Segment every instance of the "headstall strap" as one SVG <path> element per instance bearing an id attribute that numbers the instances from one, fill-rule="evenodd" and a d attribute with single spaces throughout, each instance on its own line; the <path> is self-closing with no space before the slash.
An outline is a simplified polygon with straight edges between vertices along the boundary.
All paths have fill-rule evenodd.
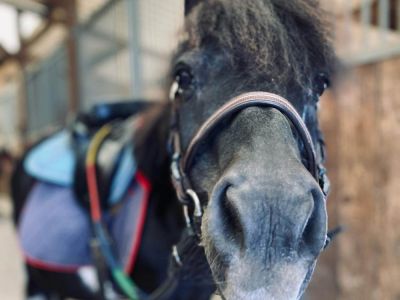
<path id="1" fill-rule="evenodd" d="M 326 158 L 325 142 L 324 137 L 322 133 L 318 127 L 317 134 L 318 134 L 319 156 L 319 162 L 318 167 L 319 179 L 319 183 L 322 190 L 326 198 L 330 190 L 330 183 L 329 179 L 327 175 L 327 171 L 324 165 Z"/>
<path id="2" fill-rule="evenodd" d="M 325 197 L 326 198 L 329 193 L 330 189 L 330 183 L 329 179 L 327 175 L 327 171 L 325 167 L 321 162 L 318 166 L 318 171 L 319 175 L 318 182 L 323 193 Z"/>
<path id="3" fill-rule="evenodd" d="M 172 111 L 169 146 L 171 154 L 171 174 L 172 182 L 176 191 L 177 196 L 182 206 L 185 223 L 187 232 L 194 236 L 199 237 L 200 235 L 200 228 L 202 213 L 202 207 L 199 198 L 193 189 L 188 178 L 182 168 L 182 149 L 179 131 L 179 127 L 178 106 L 176 102 L 178 96 L 180 92 L 178 83 L 176 81 L 172 84 L 169 96 L 173 108 Z M 193 216 L 191 216 L 190 210 L 193 209 Z"/>

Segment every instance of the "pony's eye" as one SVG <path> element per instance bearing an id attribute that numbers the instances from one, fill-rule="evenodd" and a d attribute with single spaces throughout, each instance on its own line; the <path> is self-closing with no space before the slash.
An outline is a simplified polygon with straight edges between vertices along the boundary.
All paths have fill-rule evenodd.
<path id="1" fill-rule="evenodd" d="M 183 90 L 183 91 L 188 89 L 191 88 L 193 80 L 193 76 L 192 75 L 188 70 L 184 69 L 179 71 L 176 73 L 176 82 L 178 83 L 179 87 L 179 89 Z"/>
<path id="2" fill-rule="evenodd" d="M 324 92 L 330 85 L 330 82 L 328 77 L 327 74 L 323 73 L 321 73 L 317 75 L 315 79 L 315 85 L 314 89 L 318 96 L 321 96 Z"/>

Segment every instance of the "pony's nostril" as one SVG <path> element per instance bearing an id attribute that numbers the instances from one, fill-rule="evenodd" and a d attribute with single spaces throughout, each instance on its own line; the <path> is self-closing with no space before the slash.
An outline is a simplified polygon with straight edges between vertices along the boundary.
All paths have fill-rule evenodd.
<path id="1" fill-rule="evenodd" d="M 316 237 L 315 233 L 316 217 L 316 211 L 317 210 L 313 209 L 312 213 L 308 220 L 307 221 L 306 225 L 302 234 L 302 238 L 303 242 L 307 245 L 312 245 L 314 242 Z"/>
<path id="2" fill-rule="evenodd" d="M 221 208 L 221 212 L 224 222 L 222 222 L 224 227 L 222 231 L 226 233 L 228 239 L 230 239 L 237 245 L 241 248 L 244 246 L 244 233 L 239 212 L 233 201 L 234 199 L 229 198 L 229 190 L 230 186 L 227 186 L 221 196 L 220 202 Z"/>
<path id="3" fill-rule="evenodd" d="M 316 256 L 323 248 L 325 244 L 326 236 L 326 214 L 322 203 L 324 200 L 319 196 L 314 197 L 314 203 L 312 212 L 310 216 L 307 221 L 306 225 L 302 234 L 301 246 L 301 250 L 306 251 Z"/>

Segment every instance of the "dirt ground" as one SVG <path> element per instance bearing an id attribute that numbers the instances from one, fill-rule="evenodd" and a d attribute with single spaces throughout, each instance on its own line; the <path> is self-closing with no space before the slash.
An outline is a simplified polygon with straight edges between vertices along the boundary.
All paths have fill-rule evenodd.
<path id="1" fill-rule="evenodd" d="M 0 300 L 23 300 L 23 288 L 24 278 L 21 257 L 14 229 L 11 222 L 11 206 L 8 198 L 4 195 L 0 195 Z"/>

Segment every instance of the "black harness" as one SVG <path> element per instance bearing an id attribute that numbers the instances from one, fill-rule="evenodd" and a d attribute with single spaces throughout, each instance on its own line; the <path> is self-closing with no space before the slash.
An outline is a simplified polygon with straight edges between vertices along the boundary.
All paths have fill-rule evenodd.
<path id="1" fill-rule="evenodd" d="M 277 109 L 290 120 L 297 132 L 304 146 L 306 157 L 306 167 L 318 183 L 325 196 L 328 191 L 326 172 L 322 164 L 317 162 L 315 148 L 310 134 L 303 120 L 289 101 L 278 95 L 266 92 L 251 92 L 240 95 L 230 100 L 210 116 L 197 131 L 190 142 L 185 152 L 183 152 L 180 139 L 179 114 L 179 109 L 176 103 L 177 93 L 178 88 L 175 82 L 170 95 L 173 102 L 173 111 L 171 131 L 171 145 L 173 150 L 172 154 L 171 165 L 172 180 L 179 200 L 182 205 L 187 228 L 191 230 L 200 237 L 200 228 L 203 211 L 199 198 L 193 188 L 187 173 L 188 173 L 201 144 L 205 142 L 213 131 L 225 120 L 234 114 L 239 112 L 246 108 L 254 106 L 259 107 L 269 107 Z"/>
<path id="2" fill-rule="evenodd" d="M 179 114 L 179 108 L 176 100 L 179 96 L 179 84 L 175 81 L 171 88 L 170 97 L 173 107 L 171 122 L 170 137 L 171 163 L 171 173 L 172 181 L 183 210 L 186 227 L 178 244 L 173 246 L 168 279 L 149 299 L 167 299 L 175 289 L 179 281 L 189 276 L 193 281 L 193 276 L 208 283 L 212 282 L 212 277 L 208 264 L 193 269 L 193 261 L 205 261 L 204 248 L 200 245 L 201 227 L 201 219 L 203 215 L 203 208 L 199 198 L 191 183 L 188 174 L 200 146 L 208 139 L 210 135 L 224 120 L 248 107 L 269 107 L 277 109 L 290 120 L 297 132 L 303 144 L 306 156 L 306 167 L 318 183 L 325 197 L 329 189 L 329 184 L 323 164 L 324 150 L 322 135 L 318 136 L 318 142 L 322 143 L 318 149 L 320 151 L 319 156 L 321 161 L 317 163 L 317 158 L 313 141 L 309 132 L 303 120 L 289 101 L 278 95 L 265 92 L 251 92 L 240 95 L 230 100 L 207 119 L 192 138 L 187 148 L 184 152 L 180 137 Z M 329 233 L 326 241 L 329 242 Z"/>

